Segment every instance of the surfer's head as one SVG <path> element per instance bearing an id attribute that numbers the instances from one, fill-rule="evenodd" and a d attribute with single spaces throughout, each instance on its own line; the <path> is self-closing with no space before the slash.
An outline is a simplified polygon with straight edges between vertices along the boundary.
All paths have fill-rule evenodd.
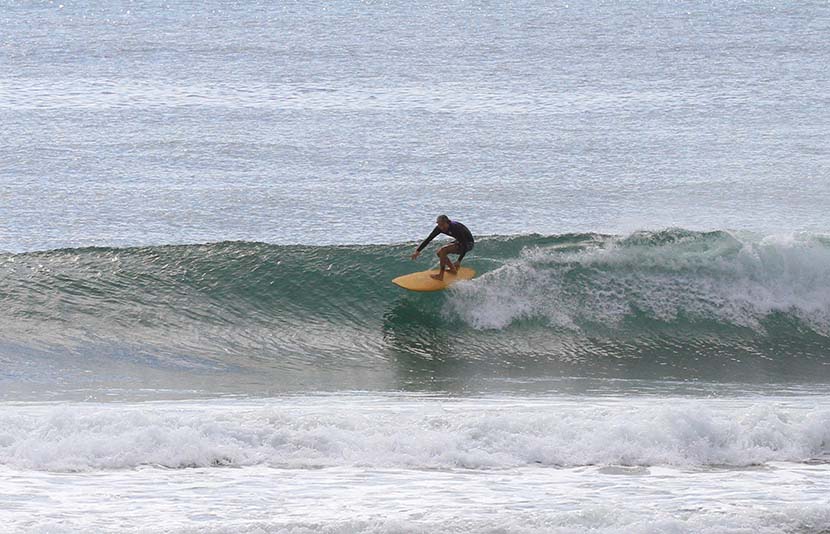
<path id="1" fill-rule="evenodd" d="M 449 226 L 450 222 L 449 216 L 445 215 L 439 215 L 437 218 L 436 222 L 441 231 L 446 231 Z"/>

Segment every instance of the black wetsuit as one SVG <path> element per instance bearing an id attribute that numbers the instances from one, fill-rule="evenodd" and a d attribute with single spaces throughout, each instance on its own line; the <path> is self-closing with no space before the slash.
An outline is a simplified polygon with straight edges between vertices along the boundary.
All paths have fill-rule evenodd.
<path id="1" fill-rule="evenodd" d="M 438 225 L 422 243 L 421 243 L 417 249 L 418 252 L 422 251 L 439 233 L 443 233 L 452 237 L 455 239 L 454 243 L 459 245 L 459 253 L 458 262 L 462 259 L 466 253 L 473 249 L 474 245 L 474 239 L 470 231 L 466 226 L 459 222 L 454 221 L 450 221 L 449 226 L 446 232 L 442 232 Z"/>

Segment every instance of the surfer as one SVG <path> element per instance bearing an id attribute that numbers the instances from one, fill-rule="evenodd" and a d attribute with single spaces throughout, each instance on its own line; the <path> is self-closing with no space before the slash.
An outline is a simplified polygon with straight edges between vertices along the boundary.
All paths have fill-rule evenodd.
<path id="1" fill-rule="evenodd" d="M 429 276 L 437 280 L 443 280 L 445 269 L 453 274 L 457 273 L 462 260 L 466 253 L 473 249 L 474 245 L 474 239 L 469 229 L 461 223 L 456 221 L 451 221 L 447 215 L 439 215 L 437 219 L 435 228 L 429 235 L 417 248 L 411 257 L 414 260 L 418 257 L 421 251 L 440 233 L 448 235 L 454 238 L 454 241 L 438 249 L 437 254 L 440 260 L 440 272 Z M 458 259 L 454 264 L 448 257 L 448 254 L 458 254 Z"/>

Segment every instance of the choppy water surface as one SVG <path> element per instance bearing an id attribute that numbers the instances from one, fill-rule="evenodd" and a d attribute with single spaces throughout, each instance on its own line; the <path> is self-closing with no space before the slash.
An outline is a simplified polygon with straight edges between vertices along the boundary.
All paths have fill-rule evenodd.
<path id="1" fill-rule="evenodd" d="M 17 251 L 91 245 L 149 245 L 237 240 L 292 244 L 400 243 L 426 233 L 436 213 L 449 212 L 480 234 L 592 232 L 622 233 L 645 228 L 735 229 L 827 232 L 830 86 L 824 65 L 829 54 L 830 9 L 825 2 L 678 5 L 661 1 L 642 4 L 512 2 L 498 5 L 430 4 L 188 3 L 9 3 L 0 13 L 0 118 L 8 134 L 0 138 L 3 227 L 0 249 Z"/>
<path id="2" fill-rule="evenodd" d="M 821 533 L 830 530 L 827 464 L 830 439 L 830 181 L 830 82 L 826 74 L 830 10 L 827 3 L 638 4 L 509 2 L 505 4 L 177 2 L 11 2 L 0 5 L 0 511 L 0 528 L 13 532 L 425 532 Z M 465 222 L 478 238 L 466 261 L 480 276 L 439 295 L 410 295 L 388 283 L 392 277 L 431 265 L 430 253 L 414 264 L 407 257 L 441 212 Z"/>

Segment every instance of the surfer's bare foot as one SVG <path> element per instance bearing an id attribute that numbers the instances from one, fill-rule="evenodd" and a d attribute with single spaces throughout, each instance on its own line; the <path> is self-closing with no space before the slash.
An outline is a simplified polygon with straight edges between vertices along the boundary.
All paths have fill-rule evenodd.
<path id="1" fill-rule="evenodd" d="M 443 280 L 443 275 L 437 274 L 434 274 L 430 275 L 430 277 L 436 280 L 441 281 Z"/>

